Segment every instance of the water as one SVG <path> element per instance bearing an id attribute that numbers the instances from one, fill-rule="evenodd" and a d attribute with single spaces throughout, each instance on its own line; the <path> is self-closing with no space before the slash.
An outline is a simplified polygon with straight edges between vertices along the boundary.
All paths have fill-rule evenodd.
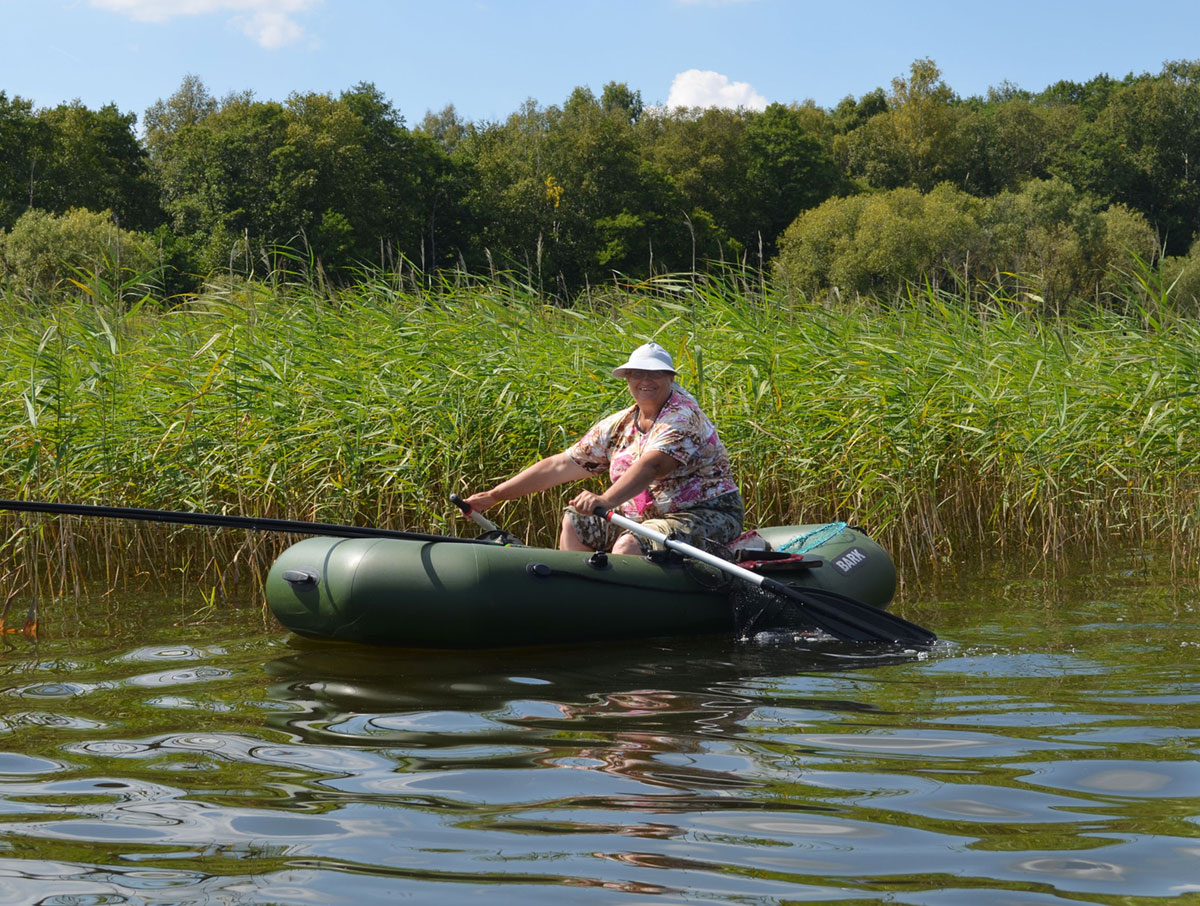
<path id="1" fill-rule="evenodd" d="M 564 903 L 688 903 L 1127 904 L 1200 902 L 1200 615 L 1195 592 L 1157 573 L 1154 561 L 1123 558 L 1067 576 L 1029 579 L 1011 565 L 989 575 L 973 570 L 930 590 L 908 614 L 944 637 L 931 652 L 869 652 L 781 637 L 746 643 L 717 639 L 484 653 L 434 654 L 300 643 L 252 608 L 191 613 L 176 602 L 96 598 L 43 605 L 40 641 L 8 636 L 0 653 L 0 904 L 115 904 Z"/>

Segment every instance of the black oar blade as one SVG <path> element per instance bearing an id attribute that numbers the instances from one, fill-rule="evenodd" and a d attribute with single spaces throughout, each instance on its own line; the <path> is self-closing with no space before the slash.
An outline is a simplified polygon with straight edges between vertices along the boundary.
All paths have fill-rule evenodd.
<path id="1" fill-rule="evenodd" d="M 776 580 L 764 579 L 760 589 L 776 593 L 800 604 L 806 617 L 817 627 L 842 640 L 856 642 L 879 642 L 928 645 L 936 641 L 937 637 L 932 631 L 894 615 L 839 593 L 817 588 L 803 588 L 787 585 Z"/>
<path id="2" fill-rule="evenodd" d="M 881 642 L 926 645 L 936 640 L 936 635 L 924 628 L 844 595 L 820 589 L 797 588 L 757 574 L 713 554 L 672 538 L 605 508 L 597 507 L 595 511 L 597 515 L 629 531 L 664 545 L 668 549 L 693 558 L 768 592 L 772 592 L 800 605 L 806 618 L 819 628 L 844 641 L 855 642 Z"/>

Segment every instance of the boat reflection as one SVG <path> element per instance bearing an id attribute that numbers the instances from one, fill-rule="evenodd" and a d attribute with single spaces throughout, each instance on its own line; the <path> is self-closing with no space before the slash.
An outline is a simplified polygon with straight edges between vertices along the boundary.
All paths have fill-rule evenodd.
<path id="1" fill-rule="evenodd" d="M 600 771 L 659 787 L 715 790 L 754 784 L 726 766 L 717 771 L 701 767 L 721 739 L 749 741 L 747 722 L 778 699 L 794 708 L 799 697 L 805 709 L 860 713 L 875 710 L 862 702 L 809 694 L 810 676 L 906 662 L 918 656 L 910 651 L 876 650 L 788 637 L 787 644 L 753 644 L 714 640 L 472 652 L 382 649 L 295 640 L 295 652 L 270 663 L 267 669 L 276 678 L 270 697 L 287 706 L 268 718 L 270 725 L 291 734 L 298 743 L 384 748 L 408 771 L 545 767 Z"/>

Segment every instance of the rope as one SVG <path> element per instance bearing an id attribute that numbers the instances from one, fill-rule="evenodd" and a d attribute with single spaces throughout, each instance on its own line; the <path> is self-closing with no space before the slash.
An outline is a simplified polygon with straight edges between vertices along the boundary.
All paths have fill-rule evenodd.
<path id="1" fill-rule="evenodd" d="M 782 552 L 803 554 L 834 538 L 848 527 L 846 522 L 833 522 L 817 528 L 809 532 L 795 536 L 783 544 L 779 548 Z"/>

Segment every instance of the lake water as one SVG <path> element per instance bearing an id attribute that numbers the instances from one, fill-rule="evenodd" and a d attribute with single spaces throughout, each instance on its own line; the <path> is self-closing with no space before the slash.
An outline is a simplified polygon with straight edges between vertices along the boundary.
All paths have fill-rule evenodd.
<path id="1" fill-rule="evenodd" d="M 254 606 L 193 612 L 176 601 L 102 596 L 42 604 L 39 641 L 9 635 L 0 648 L 0 904 L 70 904 L 671 903 L 1108 904 L 1200 903 L 1200 597 L 1155 558 L 1126 555 L 1057 576 L 1026 575 L 1027 562 L 968 568 L 910 595 L 903 614 L 937 630 L 943 639 L 930 652 L 873 652 L 782 637 L 745 642 L 713 639 L 480 653 L 425 653 L 299 643 Z"/>

